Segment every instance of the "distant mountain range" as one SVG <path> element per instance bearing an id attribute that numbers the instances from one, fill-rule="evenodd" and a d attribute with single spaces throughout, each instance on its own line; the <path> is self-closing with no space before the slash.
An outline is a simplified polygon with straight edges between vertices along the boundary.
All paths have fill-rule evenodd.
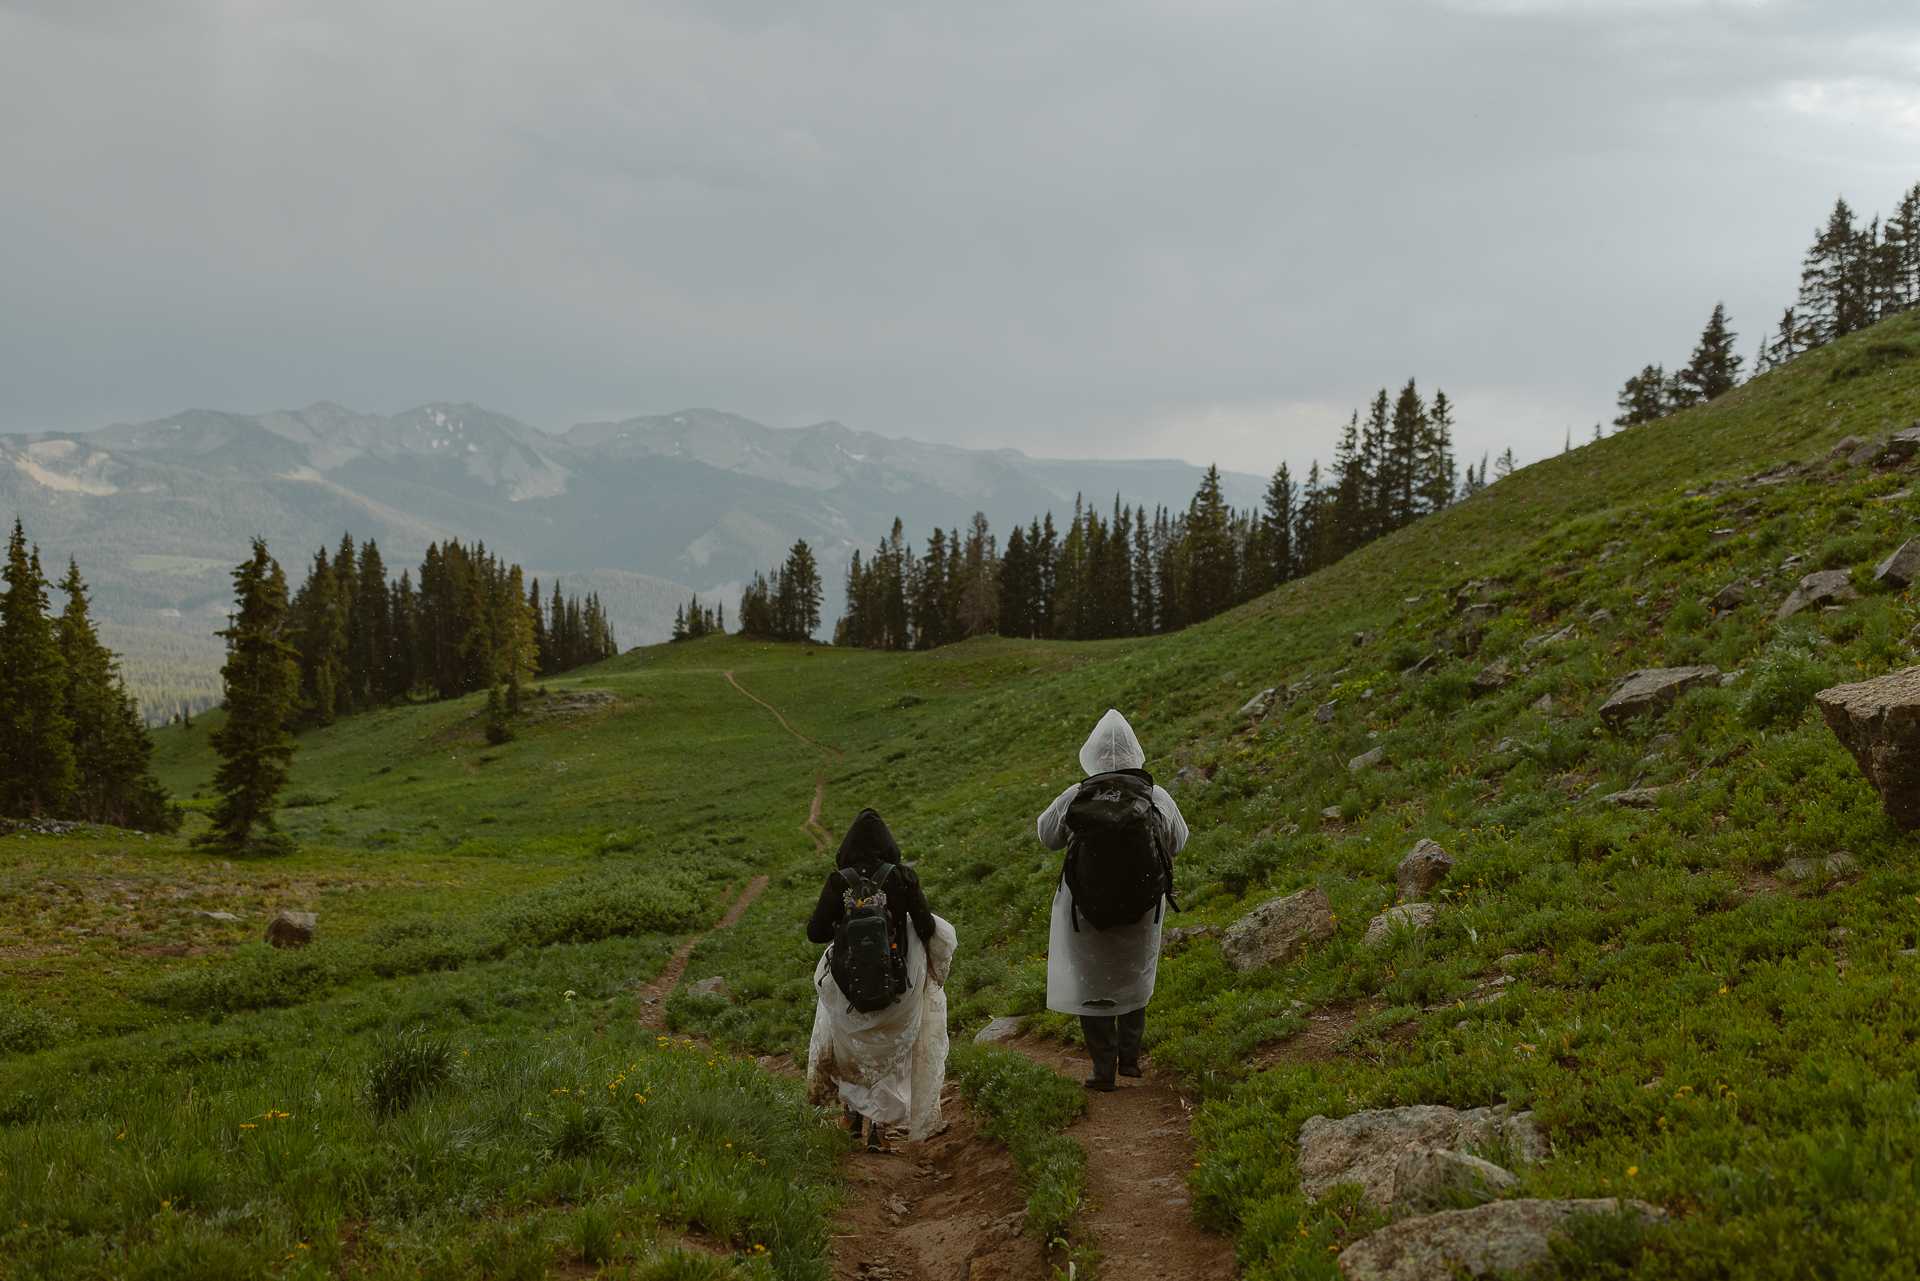
<path id="1" fill-rule="evenodd" d="M 54 575 L 72 555 L 94 588 L 98 614 L 131 653 L 150 647 L 141 634 L 164 633 L 171 663 L 211 671 L 230 590 L 227 575 L 255 534 L 263 537 L 297 583 L 316 548 L 337 546 L 343 531 L 377 539 L 390 570 L 417 565 L 429 541 L 479 541 L 548 583 L 601 594 L 623 646 L 666 639 L 675 607 L 695 593 L 733 608 L 750 573 L 776 565 L 797 537 L 812 544 L 828 577 L 828 616 L 837 614 L 840 568 L 855 548 L 870 548 L 900 515 L 916 543 L 983 510 L 998 533 L 1050 510 L 1059 522 L 1080 492 L 1107 509 L 1117 493 L 1130 504 L 1186 506 L 1204 469 L 1182 461 L 1072 461 L 1032 459 L 1015 450 L 967 450 L 853 431 L 836 422 L 779 430 L 712 409 L 581 425 L 555 436 L 475 405 L 434 404 L 384 418 L 322 402 L 306 409 L 250 415 L 194 410 L 153 422 L 75 433 L 0 436 L 0 513 L 22 517 Z M 1236 507 L 1258 502 L 1264 478 L 1225 472 L 1225 490 Z"/>

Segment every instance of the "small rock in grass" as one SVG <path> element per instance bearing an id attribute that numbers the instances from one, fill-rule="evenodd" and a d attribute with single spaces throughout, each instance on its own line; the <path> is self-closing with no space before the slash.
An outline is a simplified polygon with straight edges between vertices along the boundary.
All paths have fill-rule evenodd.
<path id="1" fill-rule="evenodd" d="M 1271 899 L 1229 927 L 1222 938 L 1222 951 L 1231 969 L 1245 975 L 1264 967 L 1287 962 L 1299 955 L 1307 941 L 1322 942 L 1334 935 L 1337 925 L 1326 893 L 1312 887 L 1289 896 Z"/>
<path id="2" fill-rule="evenodd" d="M 1849 457 L 1869 442 L 1865 438 L 1850 434 L 1842 439 L 1831 448 L 1829 455 L 1830 459 L 1836 460 Z"/>
<path id="3" fill-rule="evenodd" d="M 313 942 L 317 931 L 317 918 L 315 913 L 281 911 L 272 918 L 266 928 L 264 939 L 275 948 L 294 948 L 303 947 Z"/>
<path id="4" fill-rule="evenodd" d="M 1195 765 L 1190 764 L 1181 767 L 1176 773 L 1175 777 L 1177 781 L 1193 785 L 1198 785 L 1207 782 L 1207 776 L 1204 770 Z"/>
<path id="5" fill-rule="evenodd" d="M 1436 1149 L 1467 1150 L 1498 1141 L 1520 1162 L 1529 1164 L 1545 1159 L 1549 1146 L 1529 1112 L 1513 1113 L 1505 1106 L 1462 1111 L 1439 1105 L 1360 1111 L 1336 1120 L 1321 1116 L 1308 1117 L 1299 1130 L 1296 1166 L 1301 1192 L 1311 1203 L 1339 1183 L 1360 1183 L 1367 1202 L 1384 1211 L 1395 1201 L 1395 1177 L 1402 1156 Z"/>
<path id="6" fill-rule="evenodd" d="M 1545 714 L 1553 712 L 1555 705 L 1551 692 L 1545 692 L 1529 706 L 1533 711 Z"/>
<path id="7" fill-rule="evenodd" d="M 1600 798 L 1601 803 L 1632 808 L 1649 809 L 1657 807 L 1661 797 L 1669 790 L 1669 786 L 1654 786 L 1623 789 Z"/>
<path id="8" fill-rule="evenodd" d="M 1561 1236 L 1568 1219 L 1576 1215 L 1634 1215 L 1644 1226 L 1666 1218 L 1666 1211 L 1642 1201 L 1618 1198 L 1555 1200 L 1523 1198 L 1404 1219 L 1375 1231 L 1340 1253 L 1336 1260 L 1341 1276 L 1350 1281 L 1426 1281 L 1430 1278 L 1524 1275 L 1552 1262 L 1551 1239 Z"/>
<path id="9" fill-rule="evenodd" d="M 1664 713 L 1684 693 L 1695 688 L 1718 684 L 1721 671 L 1717 666 L 1704 665 L 1689 667 L 1635 670 L 1626 674 L 1619 687 L 1599 710 L 1600 719 L 1617 728 L 1636 715 Z"/>
<path id="10" fill-rule="evenodd" d="M 1331 805 L 1320 810 L 1320 817 L 1324 820 L 1337 821 L 1342 818 L 1341 806 Z"/>
<path id="11" fill-rule="evenodd" d="M 1257 718 L 1264 716 L 1267 712 L 1271 698 L 1276 692 L 1274 688 L 1270 687 L 1261 691 L 1243 705 L 1239 710 L 1239 715 Z"/>
<path id="12" fill-rule="evenodd" d="M 1613 621 L 1615 617 L 1611 611 L 1603 607 L 1592 612 L 1588 618 L 1589 623 L 1596 626 Z"/>
<path id="13" fill-rule="evenodd" d="M 1851 753 L 1862 772 L 1880 794 L 1885 811 L 1903 831 L 1920 830 L 1920 666 L 1872 679 L 1822 690 L 1815 697 L 1830 730 Z"/>
<path id="14" fill-rule="evenodd" d="M 1432 891 L 1459 862 L 1434 840 L 1423 837 L 1397 865 L 1396 874 L 1398 897 L 1405 903 L 1423 902 Z"/>
<path id="15" fill-rule="evenodd" d="M 1493 747 L 1492 751 L 1497 754 L 1511 750 L 1515 746 L 1511 737 L 1504 737 Z"/>
<path id="16" fill-rule="evenodd" d="M 1372 918 L 1362 939 L 1362 947 L 1373 948 L 1388 942 L 1397 931 L 1405 929 L 1418 930 L 1429 926 L 1436 917 L 1436 910 L 1431 903 L 1419 902 L 1396 906 Z"/>
<path id="17" fill-rule="evenodd" d="M 1480 695 L 1492 692 L 1500 688 L 1512 676 L 1511 665 L 1507 659 L 1501 658 L 1483 669 L 1470 680 L 1469 685 L 1471 692 L 1476 695 Z"/>
<path id="18" fill-rule="evenodd" d="M 1877 566 L 1874 573 L 1875 580 L 1891 587 L 1902 588 L 1909 587 L 1920 574 L 1920 536 L 1906 541 Z"/>
<path id="19" fill-rule="evenodd" d="M 1338 706 L 1337 701 L 1329 701 L 1318 706 L 1313 713 L 1313 719 L 1320 724 L 1327 724 L 1331 722 Z"/>
<path id="20" fill-rule="evenodd" d="M 990 1021 L 973 1038 L 974 1043 L 989 1043 L 1009 1038 L 1017 1033 L 1022 1020 L 1021 1016 L 999 1016 Z"/>
<path id="21" fill-rule="evenodd" d="M 1461 620 L 1468 625 L 1483 624 L 1493 621 L 1501 613 L 1501 606 L 1491 603 L 1480 603 L 1467 606 L 1460 613 Z"/>
<path id="22" fill-rule="evenodd" d="M 1555 644 L 1576 638 L 1578 634 L 1577 627 L 1572 623 L 1554 632 L 1531 638 L 1523 642 L 1523 647 L 1529 649 L 1550 644 Z"/>
<path id="23" fill-rule="evenodd" d="M 1384 747 L 1376 746 L 1348 761 L 1348 768 L 1351 773 L 1357 773 L 1381 763 L 1384 758 Z"/>
<path id="24" fill-rule="evenodd" d="M 1161 950 L 1163 954 L 1171 953 L 1200 940 L 1206 938 L 1219 937 L 1223 932 L 1220 926 L 1208 926 L 1176 927 L 1166 929 L 1161 936 Z"/>
<path id="25" fill-rule="evenodd" d="M 1828 855 L 1810 858 L 1798 857 L 1789 859 L 1782 865 L 1781 874 L 1789 878 L 1799 880 L 1812 879 L 1822 871 L 1836 876 L 1845 875 L 1857 870 L 1857 861 L 1852 854 L 1845 851 L 1837 851 Z"/>
<path id="26" fill-rule="evenodd" d="M 1710 604 L 1715 613 L 1723 613 L 1733 610 L 1743 603 L 1747 597 L 1748 589 L 1744 582 L 1736 580 L 1720 589 L 1712 598 Z"/>
<path id="27" fill-rule="evenodd" d="M 223 922 L 236 922 L 243 919 L 236 914 L 225 911 L 202 911 L 195 912 L 196 916 L 206 919 Z"/>
<path id="28" fill-rule="evenodd" d="M 1645 745 L 1644 761 L 1658 758 L 1673 750 L 1679 743 L 1678 734 L 1664 733 L 1650 738 Z"/>
<path id="29" fill-rule="evenodd" d="M 733 998 L 722 976 L 712 976 L 698 981 L 691 985 L 691 989 L 696 995 L 707 996 L 717 996 L 731 1003 Z"/>

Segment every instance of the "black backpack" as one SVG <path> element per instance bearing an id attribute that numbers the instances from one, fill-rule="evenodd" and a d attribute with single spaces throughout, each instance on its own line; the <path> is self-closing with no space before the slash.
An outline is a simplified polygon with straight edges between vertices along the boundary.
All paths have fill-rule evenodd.
<path id="1" fill-rule="evenodd" d="M 844 910 L 835 932 L 829 971 L 852 1009 L 868 1014 L 887 1008 L 897 999 L 891 917 L 887 914 L 884 884 L 894 869 L 893 864 L 882 864 L 871 881 L 852 867 L 838 869 L 849 887 L 843 897 Z"/>
<path id="2" fill-rule="evenodd" d="M 1176 910 L 1180 910 L 1172 895 L 1172 863 L 1160 839 L 1153 802 L 1153 779 L 1146 770 L 1124 770 L 1093 776 L 1081 784 L 1065 815 L 1069 838 L 1064 873 L 1074 928 L 1079 929 L 1078 917 L 1083 914 L 1097 931 L 1137 921 L 1150 909 L 1157 911 L 1162 897 Z"/>

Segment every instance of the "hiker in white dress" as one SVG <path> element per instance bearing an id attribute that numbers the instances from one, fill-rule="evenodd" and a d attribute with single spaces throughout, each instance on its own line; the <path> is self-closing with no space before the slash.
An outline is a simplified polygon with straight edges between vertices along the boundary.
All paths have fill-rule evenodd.
<path id="1" fill-rule="evenodd" d="M 849 1125 L 871 1150 L 885 1150 L 885 1129 L 905 1128 L 913 1141 L 931 1137 L 942 1129 L 940 1097 L 948 1048 L 946 981 L 957 939 L 951 925 L 931 912 L 914 870 L 903 863 L 900 847 L 879 814 L 869 807 L 857 816 L 840 844 L 836 864 L 869 880 L 884 867 L 892 867 L 881 886 L 894 944 L 895 1000 L 871 1014 L 855 1010 L 830 972 L 831 945 L 815 967 L 816 1013 L 808 1056 L 808 1098 L 816 1106 L 828 1106 L 838 1098 L 846 1108 Z M 848 908 L 851 885 L 839 869 L 829 874 L 807 929 L 810 942 L 831 943 Z"/>
<path id="2" fill-rule="evenodd" d="M 1112 1091 L 1116 1074 L 1138 1077 L 1146 1007 L 1153 994 L 1166 901 L 1158 901 L 1137 919 L 1092 929 L 1083 909 L 1077 910 L 1064 871 L 1053 900 L 1049 939 L 1047 1009 L 1079 1016 L 1093 1067 L 1087 1088 Z M 1144 772 L 1145 753 L 1131 727 L 1119 711 L 1109 709 L 1079 752 L 1079 763 L 1089 777 L 1128 773 L 1150 786 L 1151 812 L 1147 817 L 1169 866 L 1189 838 L 1187 825 L 1172 797 Z M 1067 813 L 1084 785 L 1078 782 L 1065 789 L 1037 819 L 1038 838 L 1050 850 L 1066 849 L 1072 836 Z"/>

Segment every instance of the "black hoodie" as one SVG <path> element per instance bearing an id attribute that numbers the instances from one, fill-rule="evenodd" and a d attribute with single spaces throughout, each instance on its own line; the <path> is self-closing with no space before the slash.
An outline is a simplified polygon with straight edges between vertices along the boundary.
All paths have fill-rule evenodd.
<path id="1" fill-rule="evenodd" d="M 877 811 L 867 807 L 858 814 L 842 840 L 836 859 L 837 868 L 852 868 L 869 879 L 882 864 L 895 865 L 883 888 L 895 939 L 904 942 L 909 917 L 923 946 L 934 932 L 933 916 L 914 870 L 904 865 L 900 847 Z M 838 870 L 829 874 L 807 928 L 808 941 L 819 944 L 831 943 L 844 910 L 843 895 L 852 887 Z M 903 949 L 896 962 L 896 986 L 904 987 L 905 961 Z"/>

